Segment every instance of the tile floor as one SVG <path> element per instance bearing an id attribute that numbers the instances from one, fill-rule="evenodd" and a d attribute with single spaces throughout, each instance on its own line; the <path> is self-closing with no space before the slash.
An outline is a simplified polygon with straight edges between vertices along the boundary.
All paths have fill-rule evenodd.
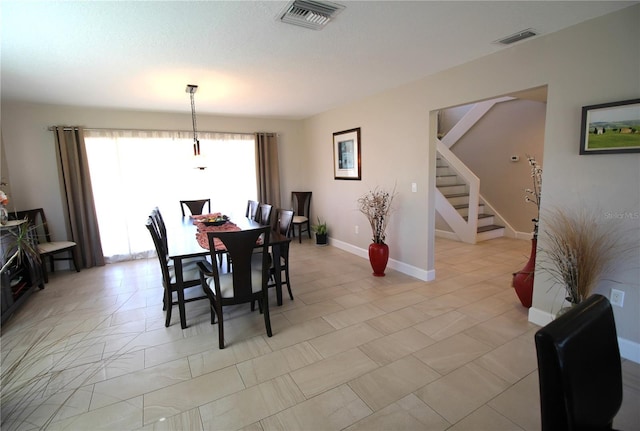
<path id="1" fill-rule="evenodd" d="M 308 238 L 301 244 L 292 241 L 291 262 L 294 302 L 285 295 L 284 306 L 270 306 L 274 337 L 266 337 L 262 316 L 243 305 L 229 311 L 225 327 L 227 349 L 217 349 L 217 328 L 209 324 L 208 304 L 202 301 L 187 304 L 188 329 L 181 330 L 176 309 L 171 327 L 165 328 L 158 264 L 155 259 L 128 262 L 75 272 L 55 272 L 43 291 L 38 291 L 2 328 L 2 362 L 3 370 L 33 344 L 31 355 L 23 360 L 21 382 L 38 375 L 49 376 L 18 409 L 19 426 L 8 417 L 9 402 L 3 405 L 3 429 L 18 429 L 134 430 L 540 430 L 536 357 L 533 336 L 538 327 L 527 321 L 527 313 L 510 287 L 511 273 L 525 265 L 530 243 L 502 238 L 471 246 L 441 239 L 436 240 L 436 281 L 425 283 L 388 268 L 386 278 L 372 277 L 368 261 L 333 247 L 317 247 Z M 640 365 L 624 360 L 625 403 L 613 426 L 628 430 L 640 429 Z"/>

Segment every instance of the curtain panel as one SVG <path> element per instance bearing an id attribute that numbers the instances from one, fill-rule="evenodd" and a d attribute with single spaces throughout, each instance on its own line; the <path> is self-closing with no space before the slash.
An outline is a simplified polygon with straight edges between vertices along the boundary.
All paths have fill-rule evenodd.
<path id="1" fill-rule="evenodd" d="M 258 195 L 258 201 L 271 204 L 275 208 L 281 208 L 280 180 L 279 173 L 278 146 L 278 139 L 276 134 L 259 132 L 255 134 L 256 148 L 256 171 Z"/>
<path id="2" fill-rule="evenodd" d="M 76 242 L 82 267 L 87 268 L 104 265 L 105 263 L 102 251 L 92 188 L 84 139 L 84 130 L 80 127 L 67 127 L 59 126 L 53 128 L 58 152 L 59 174 L 64 186 L 64 208 L 66 212 L 66 221 L 68 229 L 71 234 L 71 240 Z"/>

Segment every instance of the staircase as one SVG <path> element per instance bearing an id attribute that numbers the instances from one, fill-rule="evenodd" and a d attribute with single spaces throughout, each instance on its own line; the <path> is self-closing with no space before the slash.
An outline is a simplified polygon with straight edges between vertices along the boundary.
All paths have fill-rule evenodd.
<path id="1" fill-rule="evenodd" d="M 467 224 L 469 223 L 469 202 L 470 198 L 469 187 L 442 157 L 438 157 L 436 163 L 436 187 Z M 475 241 L 483 241 L 504 236 L 505 232 L 504 226 L 496 224 L 495 215 L 491 213 L 480 196 L 476 214 L 477 220 Z"/>
<path id="2" fill-rule="evenodd" d="M 486 201 L 479 195 L 480 183 L 478 177 L 449 149 L 467 132 L 496 104 L 513 99 L 510 96 L 476 103 L 441 139 L 436 139 L 437 148 L 436 171 L 436 209 L 451 229 L 451 231 L 436 230 L 436 234 L 457 239 L 464 242 L 473 244 L 477 242 L 505 236 L 505 227 L 496 222 L 497 215 Z"/>

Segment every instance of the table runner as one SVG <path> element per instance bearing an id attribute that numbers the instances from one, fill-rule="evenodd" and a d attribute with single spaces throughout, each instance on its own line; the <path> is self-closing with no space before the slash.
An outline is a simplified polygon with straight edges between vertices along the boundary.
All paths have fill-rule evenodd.
<path id="1" fill-rule="evenodd" d="M 201 247 L 208 250 L 209 246 L 207 232 L 234 231 L 240 231 L 241 229 L 237 225 L 230 221 L 218 226 L 209 225 L 209 226 L 205 225 L 203 221 L 211 218 L 215 218 L 221 216 L 221 213 L 210 213 L 212 214 L 207 214 L 192 216 L 193 220 L 193 224 L 197 227 L 196 239 Z M 227 249 L 222 242 L 218 238 L 214 238 L 215 251 L 224 251 Z"/>

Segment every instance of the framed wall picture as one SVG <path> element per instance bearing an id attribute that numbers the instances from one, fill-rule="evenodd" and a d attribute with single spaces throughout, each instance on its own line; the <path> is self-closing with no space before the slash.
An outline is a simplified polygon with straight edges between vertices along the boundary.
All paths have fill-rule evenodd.
<path id="1" fill-rule="evenodd" d="M 348 130 L 333 133 L 334 167 L 334 178 L 337 180 L 361 180 L 361 151 L 360 128 L 356 128 Z"/>
<path id="2" fill-rule="evenodd" d="M 640 99 L 627 100 L 583 107 L 582 114 L 580 148 L 580 154 L 603 154 L 640 152 Z"/>

